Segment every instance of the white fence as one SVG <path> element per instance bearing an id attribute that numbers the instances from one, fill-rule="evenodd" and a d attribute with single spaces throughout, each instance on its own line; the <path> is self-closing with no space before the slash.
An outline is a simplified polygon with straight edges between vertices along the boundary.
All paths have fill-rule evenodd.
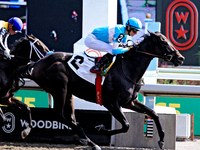
<path id="1" fill-rule="evenodd" d="M 172 79 L 187 80 L 198 80 L 199 82 L 200 78 L 200 69 L 196 68 L 198 69 L 190 68 L 192 69 L 180 68 L 157 68 L 157 79 Z"/>

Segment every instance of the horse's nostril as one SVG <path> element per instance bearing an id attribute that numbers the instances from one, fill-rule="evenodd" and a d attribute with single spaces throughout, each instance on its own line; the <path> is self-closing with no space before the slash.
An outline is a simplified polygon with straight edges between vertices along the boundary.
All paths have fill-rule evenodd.
<path id="1" fill-rule="evenodd" d="M 183 61 L 185 58 L 183 57 L 179 57 L 178 59 Z"/>

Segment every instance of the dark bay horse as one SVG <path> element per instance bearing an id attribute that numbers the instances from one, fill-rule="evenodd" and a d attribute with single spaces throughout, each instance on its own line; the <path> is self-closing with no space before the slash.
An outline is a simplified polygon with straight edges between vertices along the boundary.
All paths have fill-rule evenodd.
<path id="1" fill-rule="evenodd" d="M 103 106 L 107 108 L 110 113 L 122 124 L 122 128 L 113 130 L 102 128 L 103 131 L 110 135 L 127 132 L 129 128 L 129 123 L 121 109 L 121 108 L 125 108 L 139 112 L 148 114 L 154 121 L 157 127 L 160 139 L 158 143 L 161 150 L 164 146 L 164 132 L 161 126 L 158 115 L 152 110 L 137 100 L 137 96 L 141 86 L 141 80 L 149 64 L 154 57 L 158 57 L 170 62 L 171 62 L 176 66 L 183 64 L 184 58 L 173 46 L 165 36 L 158 32 L 154 33 L 150 32 L 150 35 L 145 35 L 143 41 L 137 45 L 137 48 L 133 48 L 124 54 L 118 55 L 114 64 L 108 73 L 106 78 L 102 87 L 102 100 Z M 71 57 L 70 54 L 62 52 L 56 52 L 41 59 L 36 63 L 25 66 L 22 70 L 26 71 L 28 70 L 32 70 L 32 74 L 25 76 L 33 80 L 41 87 L 52 95 L 54 99 L 54 106 L 55 114 L 59 117 L 60 121 L 69 126 L 78 134 L 81 143 L 90 145 L 96 150 L 102 149 L 90 140 L 85 134 L 82 128 L 77 125 L 74 113 L 73 95 L 90 102 L 96 103 L 96 96 L 95 85 L 90 83 L 76 75 L 67 63 Z M 24 72 L 20 71 L 19 75 Z"/>
<path id="2" fill-rule="evenodd" d="M 27 121 L 29 124 L 26 129 L 22 131 L 22 138 L 25 138 L 29 133 L 32 126 L 32 122 L 30 108 L 25 104 L 20 101 L 14 97 L 15 92 L 20 88 L 19 83 L 20 79 L 15 77 L 15 72 L 21 67 L 25 65 L 31 61 L 36 61 L 45 56 L 45 54 L 49 52 L 49 50 L 46 45 L 45 45 L 38 39 L 32 35 L 26 35 L 27 38 L 23 37 L 18 40 L 17 39 L 11 49 L 11 53 L 14 57 L 10 60 L 0 60 L 0 104 L 20 108 L 24 113 L 25 116 L 26 114 L 28 119 Z M 7 121 L 0 107 L 0 124 L 2 125 L 6 123 Z"/>

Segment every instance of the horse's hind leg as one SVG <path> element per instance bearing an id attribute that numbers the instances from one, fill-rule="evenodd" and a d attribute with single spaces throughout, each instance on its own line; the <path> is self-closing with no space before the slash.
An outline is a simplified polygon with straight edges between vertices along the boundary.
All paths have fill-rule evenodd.
<path id="1" fill-rule="evenodd" d="M 62 122 L 72 128 L 72 132 L 73 131 L 78 135 L 80 139 L 79 142 L 85 145 L 87 145 L 91 146 L 93 150 L 101 150 L 101 148 L 89 139 L 84 132 L 83 128 L 77 125 L 75 117 L 75 111 L 74 107 L 73 96 L 71 94 L 67 94 L 66 98 L 67 99 L 63 101 L 59 101 L 62 99 L 66 99 L 59 96 L 63 95 L 60 92 L 59 95 L 54 95 L 54 108 L 57 114 L 59 114 L 61 121 Z M 64 93 L 63 96 L 65 95 Z M 61 97 L 59 98 L 57 97 Z"/>
<path id="2" fill-rule="evenodd" d="M 161 124 L 159 120 L 159 116 L 155 113 L 155 111 L 149 108 L 137 100 L 135 100 L 129 103 L 122 107 L 126 108 L 136 111 L 140 113 L 144 113 L 150 116 L 154 121 L 157 127 L 158 132 L 160 139 L 160 141 L 158 143 L 161 149 L 163 149 L 164 145 L 164 131 L 162 129 Z"/>
<path id="3" fill-rule="evenodd" d="M 74 105 L 73 96 L 68 97 L 67 95 L 65 106 L 64 109 L 64 116 L 65 114 L 67 121 L 69 117 L 69 120 L 72 120 L 69 122 L 71 122 L 75 124 L 76 131 L 77 129 L 77 134 L 78 134 L 80 138 L 80 142 L 85 145 L 88 144 L 86 145 L 92 146 L 94 150 L 100 150 L 100 147 L 93 142 L 88 138 L 84 132 L 84 131 L 81 127 L 76 124 L 75 114 L 75 110 Z"/>

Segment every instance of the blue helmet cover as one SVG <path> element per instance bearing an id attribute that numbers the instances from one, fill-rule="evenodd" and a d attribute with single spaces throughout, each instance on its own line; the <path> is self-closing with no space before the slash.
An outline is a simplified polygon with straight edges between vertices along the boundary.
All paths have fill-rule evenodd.
<path id="1" fill-rule="evenodd" d="M 17 32 L 21 32 L 21 31 L 23 27 L 23 23 L 21 19 L 17 17 L 13 17 L 7 21 L 12 24 L 15 28 Z"/>
<path id="2" fill-rule="evenodd" d="M 142 25 L 141 21 L 137 18 L 134 17 L 129 19 L 128 20 L 126 23 L 127 28 L 129 26 L 134 29 L 139 30 L 140 30 L 142 29 Z"/>

